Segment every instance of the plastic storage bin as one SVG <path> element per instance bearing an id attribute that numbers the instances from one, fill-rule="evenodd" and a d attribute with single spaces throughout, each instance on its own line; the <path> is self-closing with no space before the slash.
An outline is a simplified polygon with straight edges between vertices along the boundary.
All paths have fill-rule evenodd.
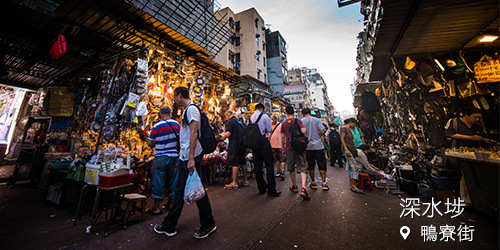
<path id="1" fill-rule="evenodd" d="M 113 176 L 99 175 L 99 186 L 104 187 L 113 187 L 127 184 L 131 183 L 132 177 L 133 174 L 129 173 L 130 174 L 126 174 Z"/>

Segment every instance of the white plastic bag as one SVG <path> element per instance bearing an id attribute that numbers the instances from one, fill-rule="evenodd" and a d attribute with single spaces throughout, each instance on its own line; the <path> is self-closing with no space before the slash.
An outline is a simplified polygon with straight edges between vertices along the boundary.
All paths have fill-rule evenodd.
<path id="1" fill-rule="evenodd" d="M 198 175 L 196 170 L 193 170 L 195 171 L 189 173 L 186 183 L 184 194 L 184 199 L 185 203 L 189 205 L 190 204 L 195 201 L 197 201 L 201 199 L 205 196 L 205 190 L 203 186 L 200 178 Z"/>

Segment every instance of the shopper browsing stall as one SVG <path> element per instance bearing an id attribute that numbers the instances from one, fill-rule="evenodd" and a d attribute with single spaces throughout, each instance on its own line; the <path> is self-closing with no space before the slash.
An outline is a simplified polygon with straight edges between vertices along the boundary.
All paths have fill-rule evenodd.
<path id="1" fill-rule="evenodd" d="M 246 148 L 244 145 L 244 128 L 240 121 L 236 118 L 231 110 L 225 112 L 226 125 L 225 126 L 225 133 L 220 134 L 222 138 L 229 138 L 228 152 L 228 156 L 227 163 L 232 169 L 232 183 L 225 185 L 226 189 L 236 189 L 239 187 L 237 182 L 239 170 L 240 166 L 242 168 L 243 180 L 243 186 L 250 186 L 247 178 L 246 163 L 245 152 L 246 154 Z"/>
<path id="2" fill-rule="evenodd" d="M 357 121 L 353 118 L 349 118 L 344 121 L 345 125 L 341 129 L 341 140 L 344 150 L 344 154 L 346 158 L 347 162 L 347 166 L 349 181 L 349 187 L 351 191 L 357 193 L 364 194 L 364 192 L 356 186 L 356 181 L 358 178 L 358 170 L 355 159 L 357 155 L 357 150 L 355 146 L 354 141 L 353 135 L 350 130 L 356 127 Z"/>
<path id="3" fill-rule="evenodd" d="M 178 170 L 178 174 L 174 202 L 170 211 L 164 219 L 163 223 L 155 225 L 154 229 L 157 233 L 164 234 L 170 237 L 177 234 L 176 227 L 183 208 L 184 202 L 183 197 L 187 178 L 189 173 L 196 170 L 201 177 L 202 175 L 202 169 L 201 165 L 203 157 L 201 144 L 198 139 L 199 130 L 199 126 L 201 119 L 201 114 L 197 107 L 194 106 L 189 97 L 189 90 L 184 87 L 179 87 L 174 90 L 174 100 L 177 105 L 185 109 L 182 117 L 187 117 L 187 120 L 183 120 L 180 132 L 180 162 Z M 212 209 L 207 193 L 202 198 L 196 202 L 199 212 L 201 227 L 192 236 L 196 238 L 205 238 L 216 230 L 215 220 L 212 214 Z"/>
<path id="4" fill-rule="evenodd" d="M 163 198 L 165 189 L 166 187 L 168 201 L 165 207 L 169 209 L 174 199 L 174 193 L 176 182 L 177 173 L 179 138 L 179 123 L 172 119 L 171 118 L 172 111 L 170 107 L 164 107 L 160 109 L 160 121 L 154 125 L 148 139 L 148 145 L 155 148 L 155 158 L 153 164 L 152 179 L 153 177 L 153 188 L 152 197 L 154 201 L 153 207 L 147 210 L 146 213 L 154 215 L 161 215 L 160 204 Z"/>

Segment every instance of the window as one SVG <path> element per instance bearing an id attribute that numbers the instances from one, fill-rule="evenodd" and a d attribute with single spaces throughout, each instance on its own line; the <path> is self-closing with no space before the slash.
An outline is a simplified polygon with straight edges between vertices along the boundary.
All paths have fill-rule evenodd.
<path id="1" fill-rule="evenodd" d="M 301 109 L 303 109 L 303 104 L 301 102 L 299 105 L 300 110 Z"/>
<path id="2" fill-rule="evenodd" d="M 260 80 L 260 72 L 257 72 L 257 79 Z"/>
<path id="3" fill-rule="evenodd" d="M 265 34 L 265 28 L 263 27 L 262 26 L 261 30 L 263 37 Z"/>
<path id="4" fill-rule="evenodd" d="M 260 61 L 260 54 L 257 54 L 256 56 L 256 60 L 259 61 Z"/>
<path id="5" fill-rule="evenodd" d="M 240 21 L 238 21 L 235 23 L 235 27 L 236 31 L 239 31 L 240 29 Z"/>
<path id="6" fill-rule="evenodd" d="M 266 43 L 263 41 L 262 43 L 263 51 L 265 51 L 266 47 Z"/>
<path id="7" fill-rule="evenodd" d="M 264 74 L 264 82 L 267 83 L 267 74 Z"/>
<path id="8" fill-rule="evenodd" d="M 234 56 L 235 56 L 233 52 L 230 50 L 229 49 L 228 58 L 233 64 L 234 62 Z"/>
<path id="9" fill-rule="evenodd" d="M 229 39 L 229 41 L 233 46 L 234 44 L 234 42 L 235 40 L 233 36 L 232 35 Z"/>
<path id="10" fill-rule="evenodd" d="M 263 66 L 266 66 L 266 59 L 267 58 L 263 57 Z"/>
<path id="11" fill-rule="evenodd" d="M 259 44 L 259 37 L 256 37 L 256 43 L 258 47 Z"/>
<path id="12" fill-rule="evenodd" d="M 255 28 L 259 28 L 258 27 L 259 18 L 255 18 Z"/>
<path id="13" fill-rule="evenodd" d="M 240 53 L 236 53 L 235 56 L 235 60 L 236 62 L 240 62 Z"/>
<path id="14" fill-rule="evenodd" d="M 236 37 L 235 40 L 235 46 L 240 46 L 240 37 Z"/>
<path id="15" fill-rule="evenodd" d="M 230 29 L 234 28 L 234 21 L 232 17 L 230 17 L 229 20 L 229 26 L 232 28 Z"/>

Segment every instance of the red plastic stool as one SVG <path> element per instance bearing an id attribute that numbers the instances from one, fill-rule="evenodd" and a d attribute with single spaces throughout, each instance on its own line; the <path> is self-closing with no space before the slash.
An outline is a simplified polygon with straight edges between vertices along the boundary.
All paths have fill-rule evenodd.
<path id="1" fill-rule="evenodd" d="M 370 176 L 368 174 L 360 173 L 358 175 L 358 184 L 360 189 L 365 190 L 365 185 L 365 181 L 368 181 L 370 188 L 370 190 L 373 190 L 373 184 L 372 184 Z M 367 188 L 369 186 L 367 185 L 366 185 Z"/>

